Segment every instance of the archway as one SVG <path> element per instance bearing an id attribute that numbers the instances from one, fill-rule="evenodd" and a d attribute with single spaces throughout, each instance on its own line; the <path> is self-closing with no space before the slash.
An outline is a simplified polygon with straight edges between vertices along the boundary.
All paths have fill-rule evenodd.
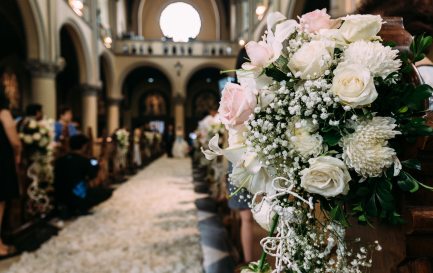
<path id="1" fill-rule="evenodd" d="M 131 129 L 151 123 L 160 130 L 163 131 L 166 124 L 172 122 L 172 104 L 171 100 L 172 94 L 172 87 L 168 78 L 165 74 L 158 69 L 148 66 L 143 66 L 135 69 L 127 75 L 122 85 L 122 91 L 124 99 L 123 104 L 123 126 Z"/>
<path id="2" fill-rule="evenodd" d="M 194 73 L 189 80 L 187 86 L 186 113 L 185 129 L 187 134 L 195 130 L 199 121 L 207 115 L 208 115 L 210 110 L 217 110 L 221 95 L 222 88 L 226 79 L 226 75 L 221 75 L 219 68 L 211 67 L 207 67 L 199 70 Z"/>
<path id="3" fill-rule="evenodd" d="M 30 74 L 26 68 L 27 56 L 26 38 L 25 31 L 23 24 L 23 19 L 16 1 L 10 0 L 5 0 L 0 2 L 0 37 L 2 37 L 2 41 L 0 44 L 0 77 L 8 92 L 10 92 L 16 99 L 14 102 L 13 109 L 16 115 L 20 115 L 24 106 L 29 103 L 31 94 L 30 89 Z"/>
<path id="4" fill-rule="evenodd" d="M 56 76 L 57 100 L 58 113 L 60 108 L 66 106 L 71 107 L 74 114 L 74 119 L 81 123 L 82 104 L 81 95 L 82 92 L 80 84 L 80 70 L 78 53 L 78 49 L 73 37 L 73 30 L 70 26 L 66 25 L 60 29 L 60 52 L 61 56 L 65 61 L 65 68 Z"/>

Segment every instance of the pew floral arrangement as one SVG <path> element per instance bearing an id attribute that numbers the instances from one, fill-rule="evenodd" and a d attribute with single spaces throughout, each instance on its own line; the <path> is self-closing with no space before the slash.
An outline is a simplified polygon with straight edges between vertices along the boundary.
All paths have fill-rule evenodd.
<path id="1" fill-rule="evenodd" d="M 23 144 L 25 156 L 29 159 L 29 162 L 27 170 L 27 175 L 32 181 L 27 189 L 28 198 L 27 206 L 29 213 L 33 215 L 44 215 L 51 211 L 53 207 L 51 195 L 53 189 L 52 186 L 54 180 L 52 162 L 53 158 L 54 132 L 54 121 L 46 119 L 39 121 L 32 118 L 26 118 L 19 127 L 19 135 Z"/>
<path id="2" fill-rule="evenodd" d="M 433 134 L 423 117 L 424 103 L 433 91 L 428 85 L 415 86 L 408 79 L 413 72 L 413 63 L 423 58 L 422 52 L 432 43 L 431 37 L 417 37 L 410 48 L 411 52 L 401 54 L 389 44 L 383 42 L 378 34 L 384 21 L 378 15 L 351 15 L 334 20 L 323 10 L 317 10 L 299 17 L 299 22 L 286 19 L 281 13 L 271 13 L 267 19 L 267 29 L 261 41 L 247 43 L 246 48 L 249 59 L 238 72 L 239 84 L 228 83 L 223 91 L 219 111 L 220 119 L 229 132 L 228 147 L 220 149 L 218 135 L 210 140 L 209 149 L 202 151 L 209 160 L 223 154 L 235 167 L 230 175 L 231 183 L 254 194 L 252 212 L 257 222 L 270 233 L 261 242 L 264 252 L 259 262 L 250 264 L 243 272 L 311 273 L 334 272 L 362 272 L 372 265 L 371 251 L 380 249 L 378 242 L 367 246 L 357 242 L 348 242 L 344 240 L 349 217 L 354 216 L 362 223 L 368 223 L 373 217 L 399 224 L 402 220 L 396 208 L 393 190 L 414 192 L 424 185 L 411 176 L 408 170 L 422 168 L 416 160 L 400 160 L 402 151 L 398 144 L 420 136 Z M 276 257 L 275 269 L 265 262 L 266 254 Z"/>
<path id="3" fill-rule="evenodd" d="M 199 138 L 201 145 L 207 145 L 210 139 L 217 134 L 224 134 L 225 130 L 224 126 L 221 122 L 218 116 L 219 115 L 211 116 L 213 115 L 208 115 L 200 121 L 197 130 L 197 134 Z"/>
<path id="4" fill-rule="evenodd" d="M 122 129 L 117 130 L 115 133 L 115 135 L 118 147 L 122 150 L 125 151 L 127 151 L 129 147 L 129 138 L 130 134 L 127 130 L 122 128 Z"/>
<path id="5" fill-rule="evenodd" d="M 50 145 L 52 144 L 53 133 L 52 126 L 53 122 L 48 120 L 37 121 L 34 119 L 26 119 L 20 129 L 19 135 L 22 142 L 26 151 L 31 155 L 39 153 L 45 154 L 48 153 Z"/>

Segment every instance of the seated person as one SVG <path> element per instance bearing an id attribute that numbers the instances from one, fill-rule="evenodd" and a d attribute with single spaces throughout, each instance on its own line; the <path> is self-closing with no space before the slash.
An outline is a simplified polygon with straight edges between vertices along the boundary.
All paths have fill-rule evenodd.
<path id="1" fill-rule="evenodd" d="M 73 121 L 73 115 L 72 111 L 70 107 L 62 107 L 60 111 L 60 116 L 59 120 L 55 123 L 54 127 L 55 131 L 55 140 L 56 142 L 60 142 L 65 135 L 69 137 L 70 137 L 74 136 L 78 134 L 78 131 Z"/>
<path id="2" fill-rule="evenodd" d="M 56 205 L 59 212 L 63 217 L 67 218 L 71 216 L 87 214 L 92 207 L 108 199 L 112 195 L 112 190 L 98 186 L 93 188 L 89 186 L 92 180 L 97 177 L 99 170 L 98 162 L 94 159 L 89 158 L 85 156 L 86 150 L 89 140 L 86 136 L 79 134 L 70 138 L 70 148 L 71 152 L 59 158 L 55 162 L 55 167 L 54 171 L 55 179 L 54 185 Z"/>

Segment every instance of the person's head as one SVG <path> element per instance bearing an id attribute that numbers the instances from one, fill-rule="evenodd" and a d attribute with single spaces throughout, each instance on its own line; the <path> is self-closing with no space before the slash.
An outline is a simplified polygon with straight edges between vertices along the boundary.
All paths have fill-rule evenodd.
<path id="1" fill-rule="evenodd" d="M 26 108 L 26 116 L 34 117 L 38 120 L 39 120 L 43 118 L 43 109 L 41 104 L 34 103 L 36 104 L 29 104 Z"/>
<path id="2" fill-rule="evenodd" d="M 60 120 L 63 121 L 67 123 L 72 122 L 73 116 L 72 109 L 69 107 L 62 107 L 60 110 L 59 117 L 60 115 Z"/>
<path id="3" fill-rule="evenodd" d="M 69 142 L 70 150 L 74 152 L 80 152 L 84 151 L 89 142 L 89 138 L 82 134 L 78 134 L 71 137 L 70 136 Z"/>

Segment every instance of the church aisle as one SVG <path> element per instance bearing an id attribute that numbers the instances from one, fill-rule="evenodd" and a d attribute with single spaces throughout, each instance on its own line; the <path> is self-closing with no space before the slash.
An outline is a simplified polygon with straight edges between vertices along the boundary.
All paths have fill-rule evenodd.
<path id="1" fill-rule="evenodd" d="M 11 273 L 26 273 L 30 272 L 47 273 L 161 273 L 184 273 L 202 273 L 202 255 L 199 234 L 197 226 L 197 212 L 194 205 L 195 196 L 191 181 L 191 164 L 189 159 L 170 159 L 163 157 L 146 168 L 116 190 L 112 198 L 95 209 L 94 215 L 81 217 L 61 231 L 59 235 L 45 244 L 37 252 L 22 255 L 21 259 L 6 272 Z"/>

